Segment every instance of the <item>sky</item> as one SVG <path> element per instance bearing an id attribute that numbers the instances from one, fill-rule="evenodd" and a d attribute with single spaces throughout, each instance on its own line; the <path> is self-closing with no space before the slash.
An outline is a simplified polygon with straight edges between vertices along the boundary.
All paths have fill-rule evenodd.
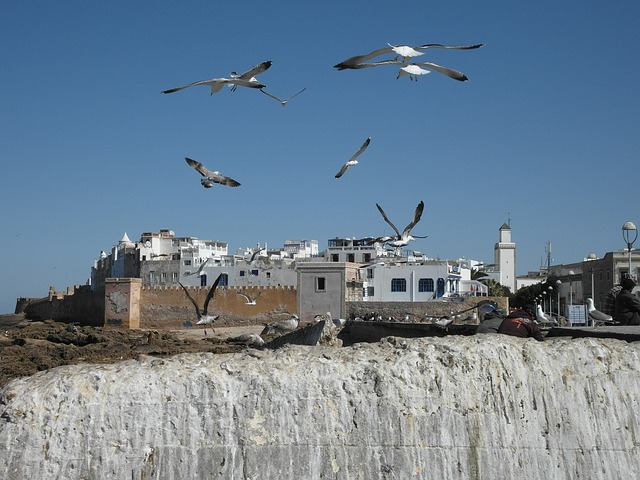
<path id="1" fill-rule="evenodd" d="M 438 259 L 467 258 L 491 263 L 501 225 L 509 222 L 517 249 L 517 275 L 538 270 L 546 261 L 546 246 L 551 245 L 552 264 L 579 262 L 592 252 L 599 256 L 625 247 L 620 228 L 628 219 L 640 224 L 637 175 L 640 115 L 640 3 L 636 1 L 446 1 L 409 0 L 402 2 L 325 0 L 321 2 L 114 1 L 4 2 L 0 19 L 0 137 L 2 168 L 0 175 L 0 313 L 13 313 L 17 297 L 45 297 L 51 284 L 58 290 L 87 282 L 94 259 L 117 243 L 126 231 L 133 242 L 143 233 L 169 228 L 177 235 L 229 242 L 229 252 L 259 243 L 278 248 L 285 240 L 315 239 L 323 251 L 329 238 L 379 236 L 393 233 L 375 207 L 378 202 L 400 230 L 410 222 L 418 202 L 425 201 L 424 215 L 412 233 L 429 237 L 412 242 L 411 248 Z M 480 50 L 427 50 L 420 59 L 463 71 L 470 81 L 460 83 L 434 71 L 416 81 L 396 77 L 396 67 L 338 71 L 332 66 L 347 59 L 388 45 L 456 44 L 486 44 Z M 284 107 L 255 89 L 223 90 L 211 96 L 204 85 L 163 96 L 161 90 L 246 70 L 268 59 L 274 64 L 257 78 L 280 99 L 307 88 Z M 241 182 L 241 186 L 205 189 L 183 158 L 190 157 Z M 372 141 L 355 166 L 338 180 L 333 176 L 370 135 Z"/>

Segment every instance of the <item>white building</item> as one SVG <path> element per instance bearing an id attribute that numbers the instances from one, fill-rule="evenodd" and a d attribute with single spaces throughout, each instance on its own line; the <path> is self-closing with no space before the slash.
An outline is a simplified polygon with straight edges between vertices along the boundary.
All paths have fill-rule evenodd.
<path id="1" fill-rule="evenodd" d="M 500 228 L 500 241 L 494 245 L 494 261 L 497 271 L 487 272 L 489 276 L 502 285 L 509 288 L 513 294 L 516 290 L 516 244 L 512 242 L 511 235 L 511 229 L 509 225 L 505 223 Z"/>

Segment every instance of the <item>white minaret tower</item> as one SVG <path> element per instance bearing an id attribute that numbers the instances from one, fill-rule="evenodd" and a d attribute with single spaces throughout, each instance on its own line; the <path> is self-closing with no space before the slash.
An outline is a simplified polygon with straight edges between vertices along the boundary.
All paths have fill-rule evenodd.
<path id="1" fill-rule="evenodd" d="M 494 251 L 494 263 L 498 266 L 500 273 L 500 277 L 499 284 L 509 288 L 514 294 L 516 285 L 516 268 L 515 261 L 516 245 L 511 240 L 511 229 L 509 224 L 505 223 L 499 228 L 500 236 L 499 242 L 495 244 Z"/>

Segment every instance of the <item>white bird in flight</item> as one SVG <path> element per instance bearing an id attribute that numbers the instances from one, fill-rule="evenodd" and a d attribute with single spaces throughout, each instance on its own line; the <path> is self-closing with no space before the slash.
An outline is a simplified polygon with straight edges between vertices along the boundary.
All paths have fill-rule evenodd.
<path id="1" fill-rule="evenodd" d="M 455 80 L 463 82 L 468 81 L 468 77 L 462 72 L 430 62 L 419 62 L 407 63 L 397 60 L 384 60 L 377 62 L 359 64 L 358 69 L 375 67 L 388 65 L 401 67 L 396 78 L 408 75 L 411 80 L 417 80 L 417 75 L 425 75 L 431 73 L 432 70 L 447 76 Z"/>
<path id="2" fill-rule="evenodd" d="M 246 299 L 246 304 L 249 305 L 256 305 L 256 302 L 258 298 L 261 294 L 259 291 L 256 295 L 250 296 L 242 292 L 238 292 L 236 293 Z"/>
<path id="3" fill-rule="evenodd" d="M 357 157 L 365 151 L 369 145 L 372 137 L 368 137 L 357 152 L 343 165 L 338 173 L 336 173 L 335 178 L 339 178 L 351 167 L 358 164 Z"/>
<path id="4" fill-rule="evenodd" d="M 211 95 L 220 91 L 224 85 L 229 85 L 233 92 L 239 86 L 261 89 L 267 87 L 256 80 L 255 76 L 267 70 L 271 65 L 272 61 L 266 61 L 253 67 L 249 71 L 239 74 L 232 72 L 230 76 L 233 78 L 215 78 L 207 80 L 203 80 L 195 82 L 163 91 L 161 93 L 166 94 L 173 93 L 180 90 L 195 86 L 204 85 L 209 86 L 211 90 Z"/>
<path id="5" fill-rule="evenodd" d="M 459 46 L 436 44 L 426 44 L 412 47 L 408 46 L 400 45 L 399 46 L 388 44 L 388 47 L 375 50 L 369 54 L 353 56 L 335 65 L 334 68 L 338 70 L 366 68 L 372 66 L 378 66 L 373 64 L 366 64 L 365 62 L 381 55 L 388 54 L 396 54 L 392 61 L 397 61 L 400 56 L 404 63 L 417 56 L 424 55 L 422 51 L 431 48 L 466 50 L 475 49 L 485 46 L 483 44 L 464 46 Z"/>
<path id="6" fill-rule="evenodd" d="M 593 321 L 594 328 L 607 323 L 612 324 L 614 323 L 613 317 L 604 313 L 600 311 L 595 308 L 593 300 L 590 298 L 586 298 L 588 313 L 589 318 Z"/>
<path id="7" fill-rule="evenodd" d="M 392 227 L 396 234 L 396 237 L 380 237 L 372 241 L 372 243 L 383 241 L 394 247 L 398 248 L 406 245 L 417 238 L 426 238 L 426 236 L 412 236 L 410 233 L 414 226 L 420 221 L 424 206 L 424 202 L 420 201 L 416 208 L 413 219 L 405 228 L 401 234 L 396 227 L 388 218 L 381 206 L 377 203 L 376 206 L 386 222 Z"/>
<path id="8" fill-rule="evenodd" d="M 212 188 L 216 183 L 232 187 L 236 187 L 240 185 L 240 183 L 229 177 L 222 175 L 217 171 L 210 171 L 201 163 L 195 160 L 185 157 L 186 163 L 202 175 L 201 184 L 206 188 Z"/>
<path id="9" fill-rule="evenodd" d="M 187 276 L 194 275 L 199 276 L 203 275 L 203 270 L 205 266 L 211 258 L 212 257 L 208 257 L 204 262 L 202 262 L 197 271 L 192 273 L 190 272 L 185 272 L 184 275 Z"/>
<path id="10" fill-rule="evenodd" d="M 219 316 L 217 315 L 208 315 L 208 307 L 210 302 L 221 279 L 222 275 L 221 273 L 216 279 L 210 289 L 205 300 L 202 311 L 200 310 L 198 305 L 184 285 L 182 283 L 178 282 L 183 289 L 187 297 L 193 305 L 195 309 L 197 318 L 198 318 L 197 325 L 203 325 L 204 334 L 206 335 L 206 325 L 213 324 Z"/>
<path id="11" fill-rule="evenodd" d="M 234 71 L 230 73 L 231 78 L 235 80 L 236 79 L 244 80 L 248 81 L 252 83 L 258 83 L 257 79 L 254 77 L 262 73 L 271 67 L 273 61 L 265 61 L 253 67 L 249 70 L 241 74 L 239 74 Z M 231 91 L 236 91 L 237 85 L 231 85 Z"/>
<path id="12" fill-rule="evenodd" d="M 298 95 L 306 90 L 306 87 L 301 90 L 295 94 L 290 96 L 283 100 L 269 93 L 263 89 L 260 89 L 261 92 L 270 97 L 276 100 L 283 106 L 285 106 L 287 102 Z"/>

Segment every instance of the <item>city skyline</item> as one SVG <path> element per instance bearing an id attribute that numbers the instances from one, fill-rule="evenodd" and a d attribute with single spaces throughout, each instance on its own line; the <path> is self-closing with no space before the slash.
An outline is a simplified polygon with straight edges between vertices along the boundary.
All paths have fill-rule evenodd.
<path id="1" fill-rule="evenodd" d="M 639 40 L 640 5 L 630 2 L 610 5 L 595 1 L 476 4 L 459 0 L 438 4 L 409 0 L 401 12 L 389 2 L 327 2 L 305 5 L 292 2 L 233 4 L 159 2 L 92 4 L 72 0 L 67 9 L 42 1 L 6 6 L 2 20 L 0 59 L 7 73 L 0 78 L 0 133 L 5 161 L 0 179 L 2 267 L 0 313 L 13 312 L 16 298 L 44 296 L 52 284 L 59 289 L 86 281 L 88 268 L 100 252 L 124 234 L 170 228 L 177 232 L 226 241 L 235 249 L 260 242 L 276 245 L 290 238 L 379 237 L 393 233 L 375 208 L 378 203 L 396 224 L 407 225 L 418 202 L 424 201 L 424 214 L 412 233 L 426 237 L 409 245 L 429 257 L 491 260 L 499 226 L 510 221 L 517 249 L 518 276 L 546 264 L 545 246 L 551 241 L 554 265 L 625 248 L 620 228 L 628 220 L 640 223 L 633 166 L 640 144 L 635 127 L 640 119 L 640 69 L 635 48 Z M 412 82 L 394 66 L 338 71 L 333 66 L 351 57 L 385 47 L 389 44 L 486 45 L 473 51 L 428 49 L 419 59 L 463 72 L 470 80 L 462 83 L 435 71 Z M 230 76 L 267 60 L 273 64 L 257 77 L 269 93 L 283 100 L 301 91 L 284 106 L 253 88 L 223 89 L 212 95 L 204 85 L 165 95 L 161 91 L 200 80 Z M 184 159 L 191 158 L 238 181 L 241 186 L 204 188 Z M 358 166 L 336 180 L 336 173 L 368 136 L 372 139 Z"/>

